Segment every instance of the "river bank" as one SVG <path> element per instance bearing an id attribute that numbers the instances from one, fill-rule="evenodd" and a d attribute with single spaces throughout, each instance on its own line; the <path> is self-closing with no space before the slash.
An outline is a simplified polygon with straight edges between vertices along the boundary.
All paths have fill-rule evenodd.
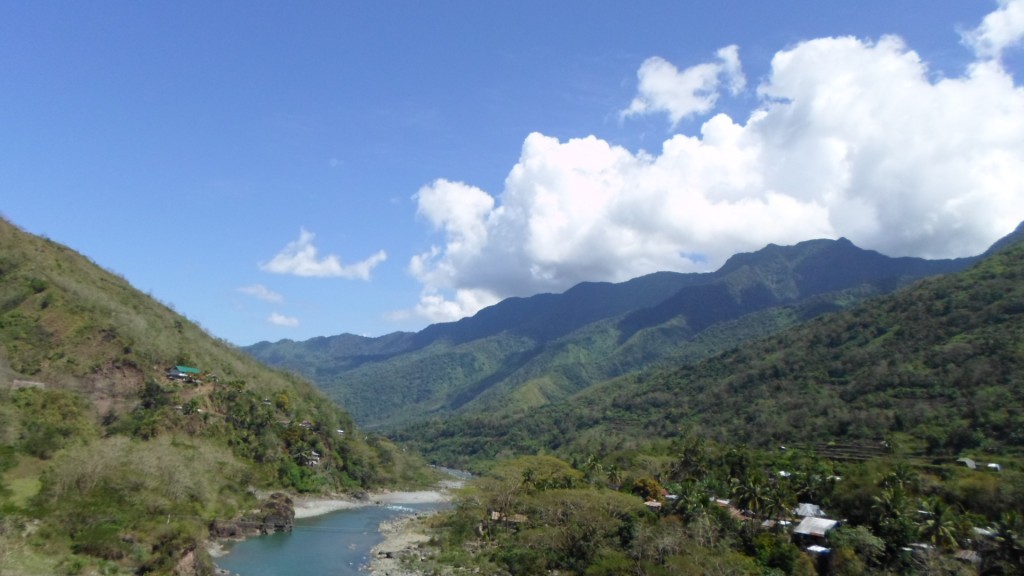
<path id="1" fill-rule="evenodd" d="M 392 523 L 408 516 L 430 514 L 452 498 L 450 490 L 461 486 L 461 481 L 444 481 L 433 490 L 413 491 L 386 491 L 370 493 L 360 497 L 350 496 L 324 497 L 292 496 L 296 523 L 293 531 L 240 540 L 211 541 L 207 547 L 218 566 L 218 574 L 240 574 L 247 576 L 278 574 L 286 568 L 294 574 L 322 574 L 327 565 L 337 574 L 364 574 L 375 557 L 374 545 L 381 543 L 381 538 L 398 537 L 386 549 L 397 550 L 414 545 L 417 540 L 392 527 Z M 323 569 L 313 566 L 319 562 L 325 563 Z"/>
<path id="2" fill-rule="evenodd" d="M 364 498 L 344 497 L 332 497 L 328 498 L 316 497 L 312 498 L 298 497 L 293 498 L 296 519 L 313 517 L 337 511 L 372 505 L 420 504 L 433 503 L 443 503 L 449 501 L 451 497 L 449 490 L 462 485 L 446 481 L 440 484 L 437 489 L 424 491 L 392 491 L 371 493 Z"/>
<path id="3" fill-rule="evenodd" d="M 385 539 L 372 549 L 371 558 L 368 570 L 372 576 L 420 576 L 426 573 L 403 565 L 403 559 L 410 558 L 415 559 L 421 556 L 421 545 L 431 540 L 423 524 L 424 518 L 434 513 L 407 515 L 397 519 L 381 523 L 379 532 Z"/>

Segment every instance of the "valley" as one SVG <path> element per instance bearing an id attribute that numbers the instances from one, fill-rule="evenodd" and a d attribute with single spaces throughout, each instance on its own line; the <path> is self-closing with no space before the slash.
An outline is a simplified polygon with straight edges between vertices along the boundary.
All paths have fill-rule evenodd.
<path id="1" fill-rule="evenodd" d="M 205 548 L 211 538 L 255 524 L 270 531 L 290 529 L 287 514 L 266 494 L 357 495 L 373 490 L 428 486 L 438 478 L 426 462 L 471 470 L 477 477 L 455 496 L 452 509 L 418 521 L 413 529 L 429 532 L 416 570 L 454 575 L 461 568 L 496 574 L 695 574 L 1014 573 L 1021 560 L 1021 505 L 1024 500 L 1024 390 L 1022 364 L 1024 248 L 1016 232 L 979 257 L 946 261 L 886 258 L 843 241 L 813 241 L 736 256 L 712 275 L 658 273 L 621 284 L 584 284 L 563 293 L 506 301 L 459 322 L 372 339 L 347 335 L 235 349 L 65 247 L 24 233 L 5 221 L 0 272 L 0 340 L 3 344 L 1 565 L 8 573 L 210 573 L 214 565 Z M 350 414 L 335 403 L 341 388 L 354 409 Z M 315 384 L 281 369 L 299 367 Z"/>

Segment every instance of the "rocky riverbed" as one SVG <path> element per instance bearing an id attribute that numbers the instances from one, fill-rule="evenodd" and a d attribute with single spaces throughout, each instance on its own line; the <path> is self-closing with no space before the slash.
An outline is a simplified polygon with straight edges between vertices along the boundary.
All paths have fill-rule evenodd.
<path id="1" fill-rule="evenodd" d="M 419 576 L 426 573 L 416 569 L 416 564 L 421 561 L 424 552 L 421 546 L 431 540 L 423 524 L 426 515 L 410 515 L 392 521 L 381 523 L 380 532 L 384 537 L 384 541 L 372 549 L 369 573 L 375 576 Z"/>

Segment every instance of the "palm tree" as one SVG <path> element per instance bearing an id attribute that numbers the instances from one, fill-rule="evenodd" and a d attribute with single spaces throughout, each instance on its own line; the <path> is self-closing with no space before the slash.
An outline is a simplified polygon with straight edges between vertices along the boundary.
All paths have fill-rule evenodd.
<path id="1" fill-rule="evenodd" d="M 891 472 L 887 475 L 883 481 L 883 485 L 887 487 L 892 487 L 897 486 L 911 494 L 916 493 L 920 482 L 919 474 L 906 461 L 898 461 Z"/>
<path id="2" fill-rule="evenodd" d="M 764 509 L 768 494 L 768 486 L 761 474 L 752 473 L 745 476 L 741 479 L 734 481 L 732 495 L 735 500 L 736 505 L 742 509 L 751 511 L 756 517 Z"/>
<path id="3" fill-rule="evenodd" d="M 777 532 L 779 527 L 778 521 L 784 518 L 789 510 L 793 509 L 797 503 L 795 495 L 787 483 L 781 482 L 774 482 L 769 485 L 764 501 L 764 513 L 767 518 L 776 521 L 775 528 Z"/>
<path id="4" fill-rule="evenodd" d="M 606 474 L 608 482 L 614 489 L 618 489 L 621 485 L 624 479 L 624 475 L 621 469 L 613 463 L 606 468 Z"/>
<path id="5" fill-rule="evenodd" d="M 898 485 L 886 489 L 878 496 L 874 497 L 875 502 L 873 509 L 876 518 L 877 534 L 883 538 L 891 549 L 896 549 L 905 546 L 914 540 L 916 528 L 908 514 L 911 509 L 906 492 Z"/>
<path id="6" fill-rule="evenodd" d="M 927 513 L 927 517 L 922 526 L 920 534 L 926 541 L 943 550 L 951 550 L 956 549 L 958 545 L 955 535 L 955 522 L 952 511 L 949 505 L 939 498 L 933 497 L 922 502 L 922 507 Z"/>
<path id="7" fill-rule="evenodd" d="M 723 458 L 724 463 L 728 468 L 729 477 L 737 480 L 748 476 L 752 471 L 752 459 L 748 449 L 744 446 L 730 448 Z"/>
<path id="8" fill-rule="evenodd" d="M 692 481 L 686 483 L 680 493 L 676 505 L 676 509 L 685 519 L 689 520 L 706 508 L 709 500 L 709 492 L 706 487 L 702 483 Z"/>
<path id="9" fill-rule="evenodd" d="M 532 468 L 524 469 L 521 474 L 521 480 L 520 485 L 526 493 L 531 493 L 534 489 L 538 487 L 538 481 L 535 472 Z"/>
<path id="10" fill-rule="evenodd" d="M 703 441 L 699 438 L 689 438 L 681 450 L 678 460 L 674 463 L 670 472 L 672 480 L 678 481 L 682 481 L 690 479 L 700 480 L 707 474 L 709 467 L 708 455 Z"/>
<path id="11" fill-rule="evenodd" d="M 1009 511 L 1003 513 L 993 526 L 994 538 L 996 548 L 992 552 L 992 563 L 997 566 L 1018 567 L 1024 565 L 1024 521 L 1018 511 Z"/>
<path id="12" fill-rule="evenodd" d="M 581 470 L 583 471 L 588 482 L 593 483 L 598 478 L 602 476 L 604 472 L 603 467 L 599 460 L 592 454 L 590 454 L 581 466 Z"/>

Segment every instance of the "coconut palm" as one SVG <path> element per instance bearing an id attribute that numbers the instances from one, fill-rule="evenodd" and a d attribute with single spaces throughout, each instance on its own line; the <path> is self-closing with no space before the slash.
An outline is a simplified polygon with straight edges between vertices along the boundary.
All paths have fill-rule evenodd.
<path id="1" fill-rule="evenodd" d="M 895 549 L 905 546 L 914 540 L 916 536 L 916 527 L 909 515 L 912 509 L 909 499 L 904 489 L 897 485 L 886 489 L 878 496 L 874 497 L 873 509 L 877 530 L 877 534 L 885 540 L 890 548 Z"/>
<path id="2" fill-rule="evenodd" d="M 990 568 L 985 572 L 997 573 L 1017 573 L 1012 571 L 1024 565 L 1024 521 L 1018 511 L 1009 511 L 1003 513 L 993 526 L 993 537 L 995 548 L 987 555 L 986 563 Z M 1009 566 L 1011 570 L 1000 570 Z"/>
<path id="3" fill-rule="evenodd" d="M 898 486 L 907 492 L 912 494 L 917 492 L 920 482 L 920 477 L 917 471 L 905 461 L 899 461 L 895 465 L 891 472 L 887 475 L 883 481 L 883 485 L 887 487 L 893 487 Z"/>
<path id="4" fill-rule="evenodd" d="M 608 483 L 614 488 L 617 489 L 621 486 L 624 479 L 624 473 L 616 464 L 612 464 L 607 467 L 605 471 Z"/>
<path id="5" fill-rule="evenodd" d="M 776 521 L 775 528 L 779 528 L 778 521 L 782 519 L 786 516 L 788 511 L 792 510 L 797 505 L 797 499 L 789 484 L 784 482 L 774 482 L 769 485 L 763 503 L 763 511 L 765 516 L 769 519 Z"/>
<path id="6" fill-rule="evenodd" d="M 920 529 L 920 536 L 929 543 L 943 550 L 951 550 L 956 549 L 958 545 L 955 535 L 955 521 L 953 509 L 940 498 L 933 497 L 922 501 L 922 508 L 927 514 L 926 518 Z"/>
<path id="7" fill-rule="evenodd" d="M 767 483 L 762 475 L 753 473 L 745 476 L 741 479 L 734 481 L 732 492 L 735 504 L 742 509 L 751 511 L 757 517 L 764 509 L 768 498 L 769 488 Z"/>
<path id="8" fill-rule="evenodd" d="M 683 447 L 678 458 L 670 470 L 671 478 L 676 481 L 683 481 L 691 479 L 700 480 L 706 476 L 709 470 L 710 464 L 708 455 L 703 440 L 696 438 L 690 438 Z"/>
<path id="9" fill-rule="evenodd" d="M 596 479 L 604 476 L 604 470 L 602 464 L 593 454 L 590 454 L 582 464 L 580 468 L 584 473 L 586 480 L 590 483 L 594 483 Z"/>
<path id="10" fill-rule="evenodd" d="M 686 483 L 678 495 L 678 499 L 676 503 L 676 511 L 686 519 L 690 520 L 706 508 L 709 500 L 709 492 L 706 486 L 699 482 L 695 482 L 691 481 Z"/>

